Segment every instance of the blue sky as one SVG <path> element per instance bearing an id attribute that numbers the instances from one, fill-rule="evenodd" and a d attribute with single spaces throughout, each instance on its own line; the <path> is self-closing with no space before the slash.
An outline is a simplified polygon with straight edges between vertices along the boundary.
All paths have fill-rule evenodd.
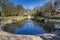
<path id="1" fill-rule="evenodd" d="M 8 0 L 14 3 L 14 5 L 16 5 L 20 4 L 24 7 L 26 8 L 29 7 L 27 8 L 32 9 L 37 6 L 41 6 L 45 3 L 49 1 L 47 0 Z"/>

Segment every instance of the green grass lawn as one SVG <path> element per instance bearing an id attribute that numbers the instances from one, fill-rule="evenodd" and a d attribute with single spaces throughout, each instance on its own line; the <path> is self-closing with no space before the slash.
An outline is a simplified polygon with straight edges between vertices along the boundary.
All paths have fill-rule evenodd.
<path id="1" fill-rule="evenodd" d="M 48 19 L 59 20 L 60 20 L 60 17 L 42 17 L 40 18 Z"/>
<path id="2" fill-rule="evenodd" d="M 2 17 L 1 16 L 0 21 L 5 21 L 14 19 L 18 21 L 20 21 L 24 18 L 14 17 Z"/>
<path id="3" fill-rule="evenodd" d="M 60 20 L 60 17 L 50 17 L 49 19 Z"/>
<path id="4" fill-rule="evenodd" d="M 23 19 L 25 18 L 15 17 L 0 17 L 0 21 L 5 21 L 14 19 L 18 21 L 22 20 Z M 56 20 L 60 20 L 60 17 L 38 17 L 40 18 L 36 18 L 40 20 L 45 19 L 51 19 Z"/>
<path id="5" fill-rule="evenodd" d="M 10 17 L 4 18 L 5 17 L 1 18 L 0 17 L 0 21 L 6 21 L 12 19 Z"/>

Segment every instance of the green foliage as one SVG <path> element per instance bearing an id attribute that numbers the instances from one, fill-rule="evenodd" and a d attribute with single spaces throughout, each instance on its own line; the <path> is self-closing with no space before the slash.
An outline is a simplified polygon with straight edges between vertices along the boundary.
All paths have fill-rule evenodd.
<path id="1" fill-rule="evenodd" d="M 0 18 L 0 21 L 6 21 L 12 19 L 9 17 L 7 18 Z"/>
<path id="2" fill-rule="evenodd" d="M 51 1 L 50 1 L 46 3 L 42 6 L 36 7 L 33 9 L 33 13 L 35 17 L 37 15 L 38 16 L 51 16 L 52 14 L 52 17 L 55 13 L 55 9 Z M 38 11 L 38 12 L 37 13 L 37 11 Z M 41 15 L 39 15 L 39 14 L 40 14 Z"/>
<path id="3" fill-rule="evenodd" d="M 22 5 L 20 5 L 14 6 L 14 4 L 8 0 L 0 0 L 1 5 L 2 9 L 2 14 L 0 16 L 16 16 L 20 15 L 18 16 L 23 15 L 23 13 L 27 12 L 26 11 L 25 7 L 24 9 Z"/>

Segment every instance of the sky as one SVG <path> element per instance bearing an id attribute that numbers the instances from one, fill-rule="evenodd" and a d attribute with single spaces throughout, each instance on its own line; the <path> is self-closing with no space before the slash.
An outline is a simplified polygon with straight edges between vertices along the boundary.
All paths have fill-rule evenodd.
<path id="1" fill-rule="evenodd" d="M 49 1 L 47 0 L 9 0 L 9 1 L 14 3 L 15 6 L 19 4 L 20 4 L 25 8 L 32 9 L 37 6 L 41 6 L 45 3 Z"/>

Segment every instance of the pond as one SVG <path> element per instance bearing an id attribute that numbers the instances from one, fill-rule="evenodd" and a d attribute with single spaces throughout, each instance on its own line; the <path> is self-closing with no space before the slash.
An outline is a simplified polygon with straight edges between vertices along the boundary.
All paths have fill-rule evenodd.
<path id="1" fill-rule="evenodd" d="M 53 29 L 53 27 L 54 29 L 53 24 L 45 24 L 41 25 L 41 22 L 37 22 L 33 20 L 29 19 L 30 20 L 26 19 L 26 20 L 22 20 L 22 21 L 10 24 L 7 24 L 3 27 L 2 28 L 3 31 L 15 34 L 16 34 L 29 35 L 36 35 L 41 34 L 50 33 Z"/>

